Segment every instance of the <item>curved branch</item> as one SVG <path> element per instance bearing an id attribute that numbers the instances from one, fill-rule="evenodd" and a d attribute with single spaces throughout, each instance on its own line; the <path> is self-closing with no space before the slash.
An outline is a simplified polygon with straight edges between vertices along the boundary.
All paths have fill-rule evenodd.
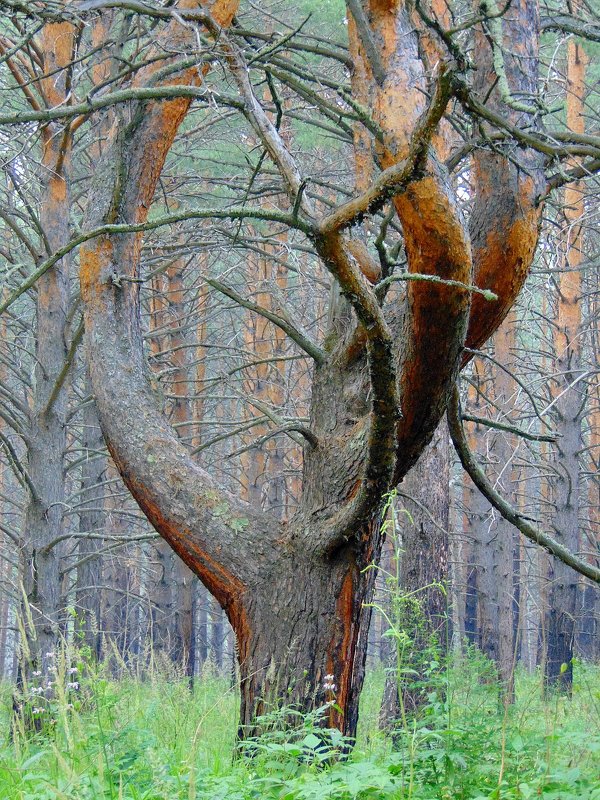
<path id="1" fill-rule="evenodd" d="M 4 448 L 7 454 L 9 464 L 15 476 L 21 485 L 27 486 L 33 499 L 39 502 L 39 496 L 35 486 L 32 481 L 27 470 L 21 462 L 9 438 L 0 430 L 0 443 Z"/>
<path id="2" fill-rule="evenodd" d="M 139 293 L 138 274 L 141 246 L 140 232 L 111 236 L 109 231 L 82 246 L 80 274 L 89 372 L 105 440 L 123 480 L 152 525 L 190 567 L 225 608 L 241 639 L 242 651 L 247 628 L 244 594 L 256 579 L 258 568 L 277 552 L 275 541 L 281 530 L 278 521 L 240 501 L 212 480 L 211 476 L 194 462 L 163 414 L 158 411 L 148 378 L 139 319 Z M 100 166 L 95 193 L 90 200 L 90 213 L 96 228 L 115 218 L 123 219 L 126 225 L 144 228 L 163 164 L 191 102 L 189 98 L 181 98 L 140 106 L 132 121 L 107 151 L 106 163 Z M 173 52 L 190 47 L 192 31 L 174 22 L 163 32 Z M 216 0 L 211 10 L 220 25 L 229 25 L 238 5 L 228 0 Z M 178 77 L 179 83 L 197 84 L 201 76 L 192 68 Z M 141 83 L 153 80 L 152 66 L 137 76 Z M 124 271 L 126 280 L 115 280 Z"/>
<path id="3" fill-rule="evenodd" d="M 87 101 L 73 105 L 59 106 L 47 109 L 9 114 L 0 115 L 0 125 L 17 125 L 32 122 L 42 122 L 46 123 L 55 120 L 65 120 L 75 118 L 117 105 L 132 101 L 168 100 L 174 98 L 203 99 L 208 102 L 219 97 L 225 101 L 226 105 L 239 108 L 240 104 L 234 97 L 225 98 L 208 88 L 180 84 L 163 86 L 136 87 L 120 90 L 115 90 L 104 95 L 91 98 Z"/>
<path id="4" fill-rule="evenodd" d="M 352 501 L 332 518 L 332 530 L 328 551 L 333 552 L 340 543 L 356 534 L 381 504 L 382 498 L 391 486 L 396 460 L 396 451 L 399 399 L 393 336 L 380 307 L 375 293 L 353 259 L 349 258 L 343 242 L 342 234 L 337 231 L 327 231 L 326 235 L 319 235 L 314 238 L 317 251 L 352 305 L 365 334 L 369 377 L 372 396 L 364 467 L 356 493 Z"/>
<path id="5" fill-rule="evenodd" d="M 442 65 L 433 96 L 429 105 L 417 121 L 411 136 L 410 145 L 406 158 L 392 164 L 382 171 L 364 193 L 337 208 L 320 222 L 320 234 L 326 235 L 328 231 L 339 231 L 361 222 L 365 215 L 373 214 L 382 209 L 386 202 L 404 190 L 426 164 L 432 137 L 451 97 L 455 74 Z"/>
<path id="6" fill-rule="evenodd" d="M 388 3 L 371 4 L 371 26 L 382 47 L 386 78 L 381 86 L 364 86 L 370 71 L 364 68 L 365 56 L 353 27 L 349 28 L 351 53 L 361 70 L 353 75 L 354 93 L 361 98 L 371 97 L 377 123 L 383 132 L 382 143 L 378 152 L 379 164 L 384 170 L 377 180 L 375 197 L 370 189 L 357 200 L 334 212 L 343 226 L 350 224 L 391 196 L 402 226 L 407 255 L 409 278 L 403 307 L 396 312 L 395 348 L 399 382 L 399 405 L 402 415 L 397 426 L 395 483 L 406 474 L 435 430 L 446 406 L 448 393 L 454 382 L 465 335 L 471 295 L 464 287 L 476 283 L 471 280 L 471 254 L 468 235 L 460 215 L 446 171 L 439 163 L 430 145 L 454 88 L 455 75 L 442 64 L 438 69 L 437 82 L 431 87 L 421 61 L 419 27 L 407 3 L 394 4 L 392 15 Z M 430 91 L 432 97 L 427 107 L 425 98 Z"/>
<path id="7" fill-rule="evenodd" d="M 386 76 L 385 68 L 383 63 L 368 20 L 362 6 L 361 0 L 346 0 L 346 4 L 352 15 L 355 25 L 374 77 L 377 83 L 381 85 L 384 81 Z"/>
<path id="8" fill-rule="evenodd" d="M 600 583 L 600 568 L 588 563 L 573 553 L 552 537 L 535 527 L 501 496 L 495 489 L 476 460 L 468 445 L 462 424 L 459 392 L 456 386 L 453 391 L 451 401 L 448 407 L 448 419 L 451 438 L 462 465 L 475 485 L 496 510 L 508 521 L 512 524 L 527 538 L 546 549 L 549 553 L 596 583 Z"/>
<path id="9" fill-rule="evenodd" d="M 449 279 L 444 279 L 436 275 L 415 273 L 413 272 L 404 272 L 394 274 L 377 283 L 375 289 L 378 296 L 382 296 L 389 285 L 396 282 L 407 281 L 420 281 L 464 289 L 470 293 L 482 295 L 488 301 L 492 302 L 498 300 L 498 296 L 494 293 L 487 289 L 480 288 L 471 284 L 467 284 L 460 281 Z"/>
<path id="10" fill-rule="evenodd" d="M 64 384 L 74 360 L 78 348 L 83 338 L 84 327 L 82 319 L 73 335 L 69 350 L 66 357 L 65 362 L 61 370 L 53 387 L 48 400 L 43 410 L 43 414 L 48 415 L 58 396 Z"/>
<path id="11" fill-rule="evenodd" d="M 552 30 L 567 33 L 595 42 L 600 42 L 600 25 L 580 19 L 568 14 L 556 14 L 541 18 L 541 28 L 543 31 Z"/>
<path id="12" fill-rule="evenodd" d="M 228 454 L 225 458 L 229 459 L 240 455 L 253 449 L 261 446 L 271 439 L 281 434 L 287 434 L 295 432 L 300 434 L 312 448 L 318 447 L 318 439 L 314 433 L 307 427 L 298 423 L 289 423 L 270 431 L 249 444 L 234 451 Z"/>

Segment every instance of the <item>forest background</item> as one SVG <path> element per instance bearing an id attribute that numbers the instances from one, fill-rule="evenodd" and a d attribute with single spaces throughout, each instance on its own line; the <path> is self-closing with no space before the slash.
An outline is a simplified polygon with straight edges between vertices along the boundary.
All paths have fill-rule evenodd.
<path id="1" fill-rule="evenodd" d="M 242 108 L 231 55 L 201 38 L 198 25 L 164 6 L 111 3 L 0 3 L 6 15 L 0 26 L 1 158 L 0 258 L 3 277 L 0 325 L 0 664 L 6 699 L 6 797 L 117 797 L 218 796 L 271 791 L 278 797 L 323 796 L 325 779 L 332 796 L 516 796 L 597 797 L 599 768 L 597 665 L 600 655 L 598 292 L 598 13 L 588 4 L 543 4 L 535 109 L 526 93 L 500 99 L 519 121 L 512 130 L 482 119 L 459 96 L 449 104 L 438 143 L 464 215 L 474 215 L 474 160 L 481 151 L 518 165 L 532 135 L 542 141 L 548 187 L 536 253 L 519 298 L 489 341 L 474 344 L 459 382 L 467 444 L 488 477 L 487 498 L 465 474 L 443 419 L 415 465 L 387 496 L 376 523 L 386 531 L 368 631 L 364 726 L 354 758 L 320 770 L 345 743 L 322 739 L 320 719 L 304 707 L 300 738 L 278 715 L 247 735 L 267 761 L 257 768 L 215 766 L 233 746 L 239 647 L 212 577 L 209 591 L 142 514 L 106 449 L 86 360 L 77 250 L 71 244 L 89 229 L 114 130 L 135 118 L 136 77 L 158 67 L 163 81 L 181 42 L 163 38 L 172 20 L 199 45 L 187 68 L 201 64 L 202 84 L 192 84 L 194 101 L 178 129 L 151 199 L 137 277 L 114 270 L 113 285 L 139 288 L 141 328 L 154 402 L 164 413 L 191 458 L 231 494 L 286 523 L 301 505 L 305 462 L 315 444 L 310 388 L 333 319 L 349 330 L 353 313 L 310 237 L 286 223 L 311 203 L 322 215 L 369 187 L 373 169 L 364 158 L 364 130 L 377 141 L 378 127 L 350 87 L 352 35 L 369 51 L 341 1 L 241 5 L 233 29 L 257 100 L 303 174 L 294 204 L 286 196 L 285 171 Z M 410 261 L 396 209 L 386 201 L 363 221 L 351 251 L 362 272 L 390 303 L 405 297 Z M 479 13 L 458 3 L 430 9 L 460 48 L 446 56 L 473 58 Z M 212 504 L 212 523 L 226 524 L 241 543 L 256 521 L 221 498 Z M 575 559 L 575 570 L 521 533 L 527 527 L 547 533 Z M 343 677 L 334 666 L 331 681 L 321 670 L 318 709 L 336 703 Z M 487 6 L 482 12 L 491 58 L 497 29 L 514 11 Z M 510 504 L 516 527 L 489 503 L 494 491 Z M 441 70 L 430 54 L 426 76 L 431 88 Z M 304 591 L 300 573 L 285 585 L 291 597 Z M 495 300 L 472 291 L 487 315 Z M 496 60 L 490 99 L 503 83 Z M 169 696 L 173 713 L 156 712 L 162 696 Z M 120 712 L 130 704 L 129 723 L 118 732 Z M 181 752 L 191 739 L 198 764 Z M 281 588 L 263 587 L 282 605 Z M 222 731 L 211 750 L 209 729 Z M 186 711 L 189 683 L 195 711 Z M 134 410 L 135 396 L 121 400 Z"/>

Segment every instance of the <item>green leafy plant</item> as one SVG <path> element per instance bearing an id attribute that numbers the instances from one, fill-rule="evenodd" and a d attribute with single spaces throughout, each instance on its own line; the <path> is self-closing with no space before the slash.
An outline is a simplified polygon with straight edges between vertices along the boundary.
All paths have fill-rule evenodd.
<path id="1" fill-rule="evenodd" d="M 377 723 L 385 675 L 382 668 L 369 672 L 361 706 L 361 724 L 353 750 L 339 733 L 322 728 L 327 706 L 307 715 L 284 704 L 262 715 L 261 732 L 235 750 L 237 698 L 228 681 L 209 670 L 197 680 L 192 693 L 186 680 L 159 669 L 141 681 L 136 670 L 115 680 L 106 668 L 87 664 L 81 675 L 80 704 L 64 716 L 59 713 L 50 735 L 10 735 L 12 686 L 0 684 L 0 799 L 5 800 L 479 800 L 525 800 L 542 797 L 546 800 L 600 800 L 600 668 L 576 662 L 573 700 L 543 698 L 541 675 L 516 671 L 516 703 L 506 716 L 499 709 L 494 688 L 487 679 L 492 665 L 474 646 L 465 647 L 462 657 L 444 665 L 444 688 L 438 691 L 439 670 L 434 666 L 424 704 L 393 737 L 378 730 Z"/>

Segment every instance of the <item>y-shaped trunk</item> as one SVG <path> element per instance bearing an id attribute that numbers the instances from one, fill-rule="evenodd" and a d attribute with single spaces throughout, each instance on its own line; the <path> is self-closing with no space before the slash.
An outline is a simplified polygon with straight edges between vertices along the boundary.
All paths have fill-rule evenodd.
<path id="1" fill-rule="evenodd" d="M 364 672 L 369 599 L 375 572 L 367 568 L 380 552 L 379 509 L 394 477 L 400 479 L 422 451 L 441 418 L 457 372 L 469 311 L 469 292 L 455 284 L 470 281 L 471 248 L 443 169 L 434 159 L 427 160 L 427 133 L 446 106 L 448 82 L 442 81 L 424 126 L 417 125 L 425 81 L 423 69 L 410 69 L 419 59 L 416 35 L 402 3 L 393 2 L 380 20 L 390 72 L 378 101 L 380 122 L 391 128 L 382 163 L 391 165 L 385 181 L 404 175 L 403 194 L 395 199 L 403 225 L 410 270 L 451 281 L 440 286 L 410 284 L 402 309 L 384 309 L 359 270 L 361 255 L 352 254 L 342 229 L 372 209 L 369 193 L 317 222 L 295 162 L 253 94 L 247 71 L 226 36 L 209 24 L 210 34 L 218 35 L 250 119 L 299 207 L 319 255 L 336 279 L 357 316 L 335 319 L 324 349 L 309 347 L 316 362 L 302 500 L 297 515 L 287 525 L 241 502 L 219 486 L 192 459 L 156 407 L 146 375 L 139 318 L 138 271 L 141 243 L 139 235 L 101 236 L 81 249 L 81 281 L 90 372 L 106 442 L 124 481 L 153 526 L 204 583 L 226 611 L 238 638 L 242 677 L 242 724 L 250 724 L 262 705 L 281 696 L 307 710 L 324 699 L 335 699 L 340 709 L 330 706 L 329 721 L 351 736 L 356 730 L 358 700 Z M 89 227 L 118 220 L 136 224 L 145 222 L 164 160 L 190 104 L 188 99 L 140 104 L 101 173 L 103 184 L 91 203 Z M 174 19 L 165 33 L 171 52 L 189 45 L 190 30 Z M 411 93 L 404 124 L 394 129 L 404 99 L 391 68 L 400 63 L 400 85 Z M 222 25 L 230 24 L 235 4 L 216 0 L 211 9 Z M 178 75 L 177 82 L 197 83 L 199 74 L 193 68 Z M 153 79 L 154 66 L 139 72 L 136 83 Z M 408 146 L 416 124 L 419 146 Z"/>

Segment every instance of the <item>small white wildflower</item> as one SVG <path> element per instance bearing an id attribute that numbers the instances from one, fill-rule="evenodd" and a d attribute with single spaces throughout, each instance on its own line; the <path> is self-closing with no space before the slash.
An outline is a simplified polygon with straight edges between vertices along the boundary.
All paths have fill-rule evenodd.
<path id="1" fill-rule="evenodd" d="M 74 705 L 70 703 L 66 705 L 66 709 L 68 710 L 72 710 L 74 709 Z"/>
<path id="2" fill-rule="evenodd" d="M 334 675 L 332 674 L 328 674 L 324 676 L 324 682 L 329 683 L 329 682 L 333 682 L 334 678 Z"/>
<path id="3" fill-rule="evenodd" d="M 46 658 L 53 659 L 55 658 L 55 653 L 53 652 L 48 652 L 44 655 L 46 655 Z"/>
<path id="4" fill-rule="evenodd" d="M 79 683 L 77 682 L 68 682 L 67 684 L 67 688 L 76 690 L 79 689 Z"/>
<path id="5" fill-rule="evenodd" d="M 44 713 L 44 709 L 39 707 L 37 707 L 32 709 L 32 713 L 35 714 L 35 715 Z"/>
<path id="6" fill-rule="evenodd" d="M 79 671 L 77 667 L 71 667 L 69 670 L 69 674 L 73 675 L 74 674 L 78 673 L 78 671 Z"/>
<path id="7" fill-rule="evenodd" d="M 39 669 L 38 671 L 35 671 L 31 674 L 35 677 L 37 677 L 41 676 L 42 673 Z"/>
<path id="8" fill-rule="evenodd" d="M 52 665 L 48 667 L 49 674 L 50 673 L 54 673 L 54 675 L 57 671 L 57 667 Z"/>

